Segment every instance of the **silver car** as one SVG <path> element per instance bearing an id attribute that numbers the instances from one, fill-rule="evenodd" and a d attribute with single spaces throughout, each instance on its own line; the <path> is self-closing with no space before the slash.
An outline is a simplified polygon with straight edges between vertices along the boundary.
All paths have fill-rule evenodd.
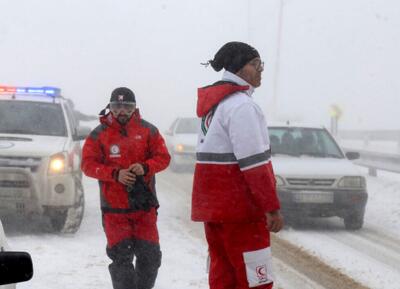
<path id="1" fill-rule="evenodd" d="M 333 137 L 326 129 L 312 126 L 271 125 L 269 129 L 273 165 L 283 213 L 289 220 L 301 219 L 306 216 L 311 217 L 329 217 L 336 216 L 343 218 L 346 229 L 353 230 L 359 229 L 363 226 L 364 214 L 368 196 L 365 179 L 358 169 L 350 160 L 358 158 L 358 153 L 350 152 L 344 154 Z"/>
<path id="2" fill-rule="evenodd" d="M 168 149 L 171 155 L 170 168 L 174 171 L 178 172 L 193 168 L 196 160 L 196 148 L 198 136 L 198 131 L 200 127 L 200 119 L 193 117 L 177 117 L 174 121 L 167 132 L 165 132 L 166 141 Z"/>

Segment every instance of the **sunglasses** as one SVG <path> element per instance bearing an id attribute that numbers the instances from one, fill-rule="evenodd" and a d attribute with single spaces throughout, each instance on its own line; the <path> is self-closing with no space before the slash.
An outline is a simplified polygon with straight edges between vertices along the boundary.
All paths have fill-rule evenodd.
<path id="1" fill-rule="evenodd" d="M 264 69 L 264 62 L 259 59 L 255 59 L 257 60 L 254 60 L 248 63 L 251 65 L 258 71 L 263 71 Z"/>
<path id="2" fill-rule="evenodd" d="M 134 111 L 136 107 L 136 103 L 132 102 L 111 102 L 110 105 L 110 110 L 115 113 L 119 113 L 119 112 L 123 111 L 127 113 L 130 113 Z"/>

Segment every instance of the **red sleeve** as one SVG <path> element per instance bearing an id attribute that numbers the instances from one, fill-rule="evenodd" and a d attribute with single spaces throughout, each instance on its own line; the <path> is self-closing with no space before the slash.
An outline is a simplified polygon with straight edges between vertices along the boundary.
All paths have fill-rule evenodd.
<path id="1" fill-rule="evenodd" d="M 280 209 L 280 204 L 279 200 L 277 196 L 276 187 L 276 183 L 272 166 L 271 162 L 249 169 L 242 171 L 244 175 L 246 182 L 250 189 L 257 205 L 265 212 L 269 212 L 274 211 Z"/>
<path id="2" fill-rule="evenodd" d="M 144 162 L 148 167 L 148 171 L 146 175 L 146 179 L 149 179 L 158 172 L 163 170 L 169 166 L 170 160 L 170 155 L 168 151 L 163 138 L 160 133 L 157 131 L 150 135 L 149 147 L 150 153 L 150 157 Z"/>
<path id="3" fill-rule="evenodd" d="M 103 181 L 116 181 L 113 177 L 113 173 L 118 169 L 118 167 L 110 166 L 103 164 L 104 154 L 101 148 L 101 145 L 98 139 L 95 139 L 89 136 L 86 140 L 83 146 L 81 168 L 84 173 L 88 176 Z"/>

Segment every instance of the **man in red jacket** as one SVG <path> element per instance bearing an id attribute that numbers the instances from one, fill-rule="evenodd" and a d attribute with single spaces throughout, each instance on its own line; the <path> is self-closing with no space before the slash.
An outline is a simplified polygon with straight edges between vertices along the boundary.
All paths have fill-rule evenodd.
<path id="1" fill-rule="evenodd" d="M 203 119 L 196 152 L 197 160 L 195 169 L 192 199 L 192 220 L 204 222 L 210 257 L 209 284 L 211 289 L 244 289 L 256 287 L 260 289 L 272 289 L 273 278 L 271 262 L 270 237 L 269 232 L 279 232 L 283 225 L 283 220 L 279 211 L 280 206 L 276 191 L 267 125 L 262 111 L 252 98 L 252 94 L 255 88 L 260 86 L 263 64 L 257 51 L 252 47 L 242 42 L 229 42 L 222 47 L 210 62 L 211 66 L 217 71 L 225 69 L 222 80 L 214 84 L 198 90 L 197 115 Z"/>
<path id="2" fill-rule="evenodd" d="M 156 223 L 158 203 L 155 190 L 155 174 L 168 166 L 170 157 L 162 137 L 155 126 L 142 119 L 136 106 L 134 93 L 129 88 L 119 87 L 112 92 L 110 103 L 102 113 L 100 120 L 101 124 L 93 130 L 86 140 L 83 148 L 81 168 L 86 175 L 98 179 L 100 184 L 101 204 L 104 230 L 107 238 L 107 254 L 112 260 L 109 269 L 114 289 L 148 289 L 153 288 L 161 261 L 161 255 L 158 232 Z M 136 258 L 135 267 L 133 263 L 134 255 Z M 105 114 L 107 108 L 111 111 Z"/>

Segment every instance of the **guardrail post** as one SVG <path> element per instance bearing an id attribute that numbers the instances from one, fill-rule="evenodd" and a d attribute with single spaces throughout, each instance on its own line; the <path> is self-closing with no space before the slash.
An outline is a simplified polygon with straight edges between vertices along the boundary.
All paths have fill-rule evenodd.
<path id="1" fill-rule="evenodd" d="M 368 147 L 370 138 L 369 134 L 365 134 L 367 135 L 364 135 L 363 140 L 364 138 L 364 147 Z"/>
<path id="2" fill-rule="evenodd" d="M 397 147 L 399 153 L 400 151 L 400 134 L 399 132 L 398 136 Z"/>
<path id="3" fill-rule="evenodd" d="M 368 169 L 368 173 L 370 176 L 377 177 L 377 169 L 375 168 L 369 167 Z"/>

